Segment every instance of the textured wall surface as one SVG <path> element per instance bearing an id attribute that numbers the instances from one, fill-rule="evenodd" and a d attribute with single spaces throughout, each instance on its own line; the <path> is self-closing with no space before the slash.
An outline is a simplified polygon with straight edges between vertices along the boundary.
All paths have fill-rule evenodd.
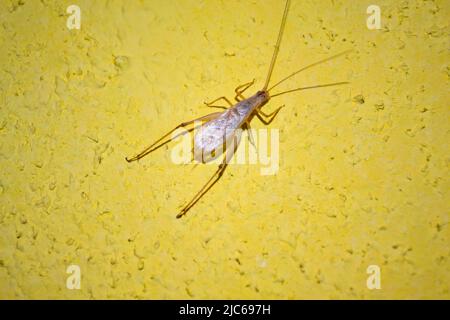
<path id="1" fill-rule="evenodd" d="M 283 1 L 212 1 L 193 0 L 167 1 L 99 1 L 1 0 L 0 11 L 0 298 L 147 298 L 294 298 L 450 298 L 449 163 L 449 1 L 293 1 L 274 77 L 274 81 L 307 64 L 351 48 L 353 53 L 299 74 L 280 89 L 339 81 L 350 81 L 350 85 L 299 92 L 277 98 L 266 107 L 268 112 L 283 104 L 287 105 L 269 127 L 280 131 L 280 168 L 276 175 L 260 176 L 260 165 L 231 165 L 214 189 L 183 219 L 174 219 L 181 205 L 190 199 L 216 169 L 209 165 L 175 165 L 171 160 L 171 148 L 163 148 L 137 163 L 125 163 L 124 156 L 132 155 L 181 122 L 212 112 L 202 103 L 225 94 L 231 98 L 235 87 L 256 77 L 255 90 L 263 85 L 282 14 Z M 378 3 L 383 18 L 380 31 L 366 28 L 367 6 Z M 81 267 L 81 290 L 66 289 L 67 267 L 74 264 Z M 66 7 L 76 3 L 81 9 L 81 30 L 68 30 Z M 366 285 L 368 265 L 379 265 L 381 272 L 381 290 L 369 290 Z M 256 119 L 252 124 L 256 128 L 264 127 Z"/>

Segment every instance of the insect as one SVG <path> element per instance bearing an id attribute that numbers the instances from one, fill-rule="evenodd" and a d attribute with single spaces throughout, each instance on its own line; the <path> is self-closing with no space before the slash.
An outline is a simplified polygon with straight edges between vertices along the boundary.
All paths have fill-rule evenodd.
<path id="1" fill-rule="evenodd" d="M 271 77 L 277 58 L 289 10 L 290 0 L 287 0 L 276 43 L 264 86 L 253 95 L 248 98 L 243 97 L 244 92 L 253 85 L 255 80 L 239 86 L 235 89 L 235 105 L 229 99 L 223 96 L 205 104 L 209 107 L 213 107 L 225 109 L 225 111 L 212 113 L 180 124 L 138 154 L 125 160 L 129 162 L 137 161 L 170 142 L 180 135 L 188 133 L 199 127 L 202 127 L 194 136 L 193 156 L 196 161 L 206 163 L 223 154 L 223 160 L 211 177 L 195 195 L 181 210 L 176 217 L 181 218 L 220 180 L 236 150 L 240 140 L 240 131 L 250 129 L 250 123 L 255 116 L 265 125 L 269 125 L 284 106 L 279 107 L 269 114 L 264 113 L 262 109 L 272 98 L 297 91 L 345 84 L 349 82 L 339 82 L 298 88 L 278 93 L 271 94 L 271 90 L 297 74 L 312 67 L 343 55 L 348 54 L 349 50 L 306 66 L 296 71 L 269 87 Z M 196 123 L 200 124 L 172 137 L 168 137 L 179 128 L 187 128 Z M 219 101 L 227 102 L 228 107 L 214 104 Z M 214 152 L 220 149 L 224 152 Z M 252 140 L 250 133 L 248 140 Z"/>

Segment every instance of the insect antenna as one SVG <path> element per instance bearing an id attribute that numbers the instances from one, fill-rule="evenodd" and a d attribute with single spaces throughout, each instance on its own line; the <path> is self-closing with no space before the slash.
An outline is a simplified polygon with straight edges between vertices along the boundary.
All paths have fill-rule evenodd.
<path id="1" fill-rule="evenodd" d="M 283 17 L 278 35 L 277 43 L 276 43 L 271 61 L 265 84 L 262 90 L 262 91 L 266 91 L 268 87 L 270 80 L 275 64 L 280 47 L 281 42 L 284 31 L 288 13 L 290 4 L 290 0 L 287 0 L 286 3 Z"/>
<path id="2" fill-rule="evenodd" d="M 318 85 L 303 87 L 301 87 L 294 89 L 289 90 L 275 94 L 271 95 L 271 98 L 285 94 L 297 91 L 300 91 L 310 89 L 326 87 L 341 85 L 345 84 L 349 84 L 349 82 L 335 82 L 337 83 L 333 83 Z"/>
<path id="3" fill-rule="evenodd" d="M 314 63 L 308 65 L 296 71 L 284 78 L 279 81 L 268 89 L 267 91 L 270 91 L 277 86 L 287 80 L 299 73 L 313 67 L 318 65 L 329 61 L 344 55 L 352 51 L 352 49 L 350 49 L 335 55 L 321 60 Z"/>

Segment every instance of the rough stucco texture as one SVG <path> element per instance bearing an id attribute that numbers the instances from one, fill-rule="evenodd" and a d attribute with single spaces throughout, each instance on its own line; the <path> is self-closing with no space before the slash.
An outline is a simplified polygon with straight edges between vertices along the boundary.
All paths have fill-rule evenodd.
<path id="1" fill-rule="evenodd" d="M 305 91 L 279 97 L 266 107 L 268 112 L 285 103 L 286 107 L 269 127 L 280 131 L 279 168 L 277 175 L 261 176 L 260 165 L 231 165 L 218 185 L 183 219 L 174 219 L 179 209 L 211 175 L 216 168 L 208 165 L 175 165 L 171 160 L 171 148 L 163 148 L 138 163 L 126 163 L 123 157 L 134 154 L 179 123 L 211 112 L 202 102 L 226 95 L 232 98 L 233 88 L 256 77 L 255 90 L 263 85 L 283 10 L 283 1 L 62 1 L 0 1 L 0 298 L 144 298 L 148 299 L 195 298 L 364 298 L 450 298 L 449 223 L 449 26 L 449 1 L 374 1 L 381 7 L 381 30 L 369 30 L 366 25 L 368 1 L 293 1 L 279 57 L 273 76 L 275 80 L 305 65 L 351 48 L 351 54 L 305 71 L 284 84 L 282 89 L 339 81 L 351 81 L 349 85 Z M 81 267 L 81 290 L 66 289 L 67 267 L 74 264 Z M 66 7 L 76 3 L 81 9 L 81 30 L 68 30 Z M 368 265 L 381 267 L 381 290 L 369 290 L 366 285 Z M 253 121 L 254 129 L 264 125 Z"/>

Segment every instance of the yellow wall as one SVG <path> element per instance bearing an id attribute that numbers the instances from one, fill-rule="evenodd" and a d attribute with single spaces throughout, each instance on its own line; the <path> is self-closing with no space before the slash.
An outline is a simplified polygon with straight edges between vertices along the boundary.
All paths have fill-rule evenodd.
<path id="1" fill-rule="evenodd" d="M 183 219 L 174 219 L 178 211 L 213 173 L 214 166 L 174 165 L 167 147 L 136 163 L 126 164 L 124 157 L 136 153 L 177 124 L 212 111 L 202 104 L 224 94 L 232 98 L 233 88 L 256 77 L 255 90 L 263 85 L 283 9 L 283 1 L 161 1 L 13 1 L 0 1 L 0 298 L 147 298 L 277 298 L 291 299 L 314 298 L 450 298 L 449 223 L 449 46 L 449 1 L 293 1 L 274 77 L 278 79 L 307 64 L 351 48 L 353 53 L 300 74 L 279 89 L 339 81 L 351 81 L 351 85 L 301 92 L 277 98 L 266 107 L 267 112 L 282 104 L 286 106 L 269 128 L 280 129 L 280 169 L 276 176 L 261 176 L 259 165 L 231 165 L 218 185 Z M 375 2 L 382 10 L 382 30 L 367 30 L 366 7 Z M 81 267 L 81 290 L 66 289 L 66 268 L 73 263 Z M 80 6 L 82 13 L 81 30 L 68 30 L 66 7 L 72 3 Z M 368 290 L 366 268 L 373 264 L 381 266 L 381 290 Z M 252 126 L 262 128 L 256 119 Z"/>

